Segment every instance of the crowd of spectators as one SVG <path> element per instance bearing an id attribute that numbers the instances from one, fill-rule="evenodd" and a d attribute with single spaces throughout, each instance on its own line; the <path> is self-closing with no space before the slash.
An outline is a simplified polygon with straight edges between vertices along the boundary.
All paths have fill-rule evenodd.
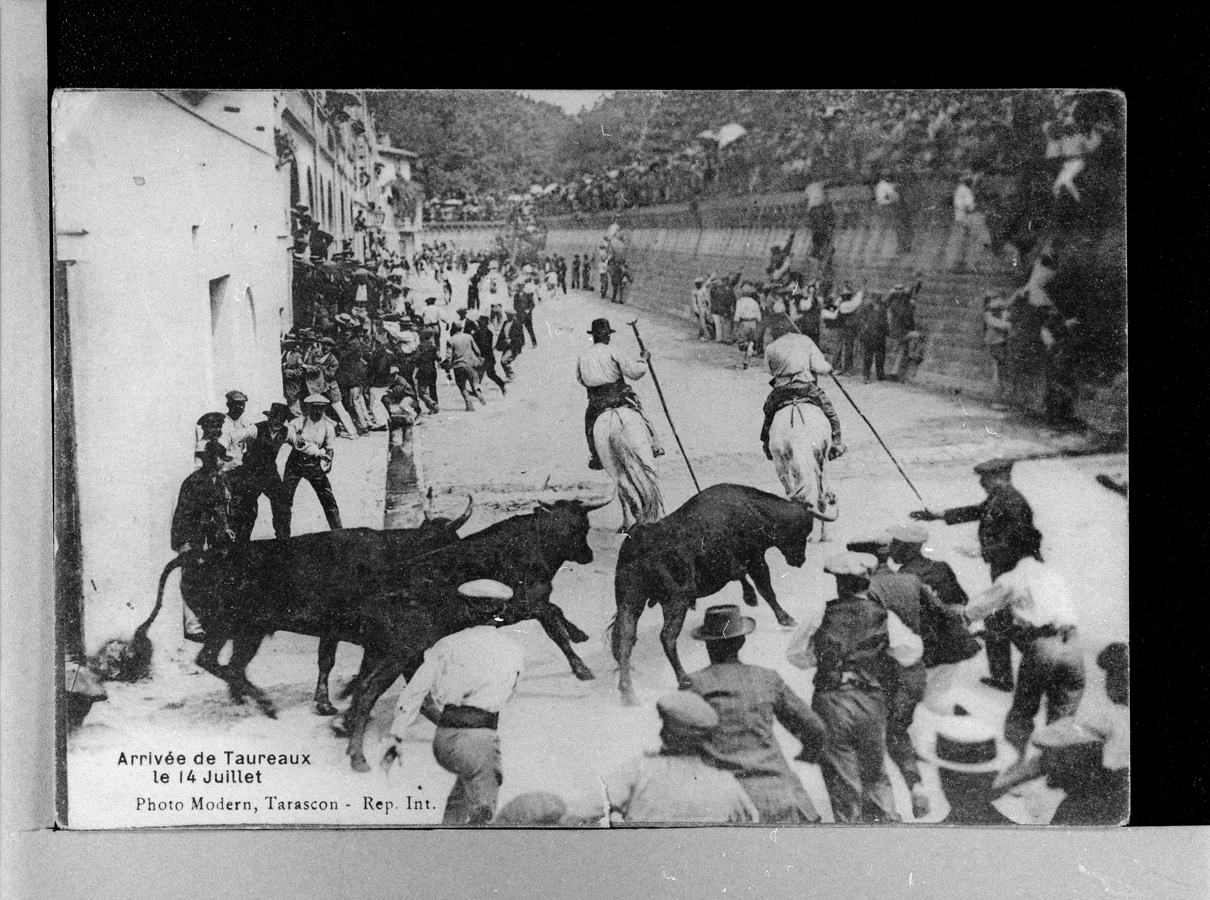
<path id="1" fill-rule="evenodd" d="M 803 190 L 812 181 L 852 185 L 911 177 L 953 182 L 990 175 L 1013 175 L 1050 162 L 1056 191 L 1067 190 L 1080 199 L 1075 180 L 1083 168 L 1077 160 L 1098 149 L 1111 132 L 1117 101 L 1112 96 L 1053 90 L 985 91 L 664 91 L 653 101 L 651 92 L 618 92 L 597 115 L 613 115 L 624 147 L 610 164 L 542 185 L 516 184 L 514 193 L 504 197 L 476 196 L 429 201 L 437 209 L 451 203 L 436 217 L 470 221 L 496 218 L 526 200 L 545 215 L 620 209 L 744 194 Z"/>

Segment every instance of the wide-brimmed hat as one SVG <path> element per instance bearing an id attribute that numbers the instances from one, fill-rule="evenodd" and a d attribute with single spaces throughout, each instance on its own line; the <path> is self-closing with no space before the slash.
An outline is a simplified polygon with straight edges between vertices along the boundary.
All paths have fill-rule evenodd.
<path id="1" fill-rule="evenodd" d="M 261 411 L 266 417 L 271 418 L 275 416 L 282 416 L 286 418 L 293 418 L 294 414 L 288 405 L 278 402 L 271 403 L 269 410 Z"/>
<path id="2" fill-rule="evenodd" d="M 209 412 L 202 415 L 197 421 L 197 425 L 201 427 L 222 427 L 226 417 L 225 413 L 217 412 Z"/>
<path id="3" fill-rule="evenodd" d="M 599 335 L 616 333 L 606 318 L 598 318 L 593 321 L 590 328 L 587 332 L 595 337 Z"/>
<path id="4" fill-rule="evenodd" d="M 920 718 L 920 740 L 916 742 L 919 755 L 925 761 L 947 770 L 971 774 L 1001 772 L 1018 760 L 1019 753 L 1004 739 L 999 725 L 980 715 L 970 714 L 978 698 L 956 691 L 952 696 L 952 714 L 938 715 L 924 706 L 925 714 Z"/>
<path id="5" fill-rule="evenodd" d="M 729 639 L 750 634 L 755 630 L 756 623 L 754 618 L 741 615 L 740 607 L 733 604 L 724 604 L 710 607 L 706 610 L 703 624 L 690 632 L 693 638 L 704 641 Z"/>

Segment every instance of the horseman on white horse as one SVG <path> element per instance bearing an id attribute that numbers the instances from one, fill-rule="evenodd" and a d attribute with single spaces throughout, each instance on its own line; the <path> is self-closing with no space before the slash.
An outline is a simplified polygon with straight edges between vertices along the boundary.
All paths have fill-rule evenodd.
<path id="1" fill-rule="evenodd" d="M 772 390 L 764 405 L 764 421 L 761 438 L 766 456 L 773 461 L 788 498 L 811 506 L 822 519 L 829 520 L 836 517 L 830 509 L 835 503 L 824 482 L 824 465 L 845 452 L 838 417 L 829 399 L 817 382 L 816 376 L 830 373 L 833 367 L 810 337 L 790 332 L 770 342 L 766 348 Z"/>
<path id="2" fill-rule="evenodd" d="M 640 523 L 654 522 L 662 516 L 662 505 L 653 469 L 653 459 L 665 454 L 658 437 L 643 413 L 640 401 L 625 379 L 638 380 L 646 375 L 649 353 L 641 352 L 639 361 L 631 361 L 610 345 L 611 337 L 615 332 L 606 318 L 595 319 L 588 333 L 593 336 L 594 345 L 579 358 L 576 377 L 588 391 L 588 405 L 585 417 L 585 431 L 590 451 L 589 468 L 596 470 L 607 469 L 618 485 L 623 505 L 624 521 L 631 515 Z M 607 417 L 601 414 L 612 411 Z"/>

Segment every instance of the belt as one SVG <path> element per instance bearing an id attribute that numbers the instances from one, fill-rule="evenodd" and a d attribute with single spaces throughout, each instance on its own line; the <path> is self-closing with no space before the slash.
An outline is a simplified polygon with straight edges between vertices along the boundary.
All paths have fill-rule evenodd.
<path id="1" fill-rule="evenodd" d="M 881 686 L 860 674 L 852 671 L 844 671 L 827 678 L 821 683 L 816 686 L 818 691 L 832 691 L 847 687 L 867 691 L 880 691 Z"/>
<path id="2" fill-rule="evenodd" d="M 443 709 L 439 722 L 439 727 L 450 728 L 483 728 L 493 730 L 497 729 L 499 713 L 490 713 L 484 710 L 470 706 L 448 705 Z"/>

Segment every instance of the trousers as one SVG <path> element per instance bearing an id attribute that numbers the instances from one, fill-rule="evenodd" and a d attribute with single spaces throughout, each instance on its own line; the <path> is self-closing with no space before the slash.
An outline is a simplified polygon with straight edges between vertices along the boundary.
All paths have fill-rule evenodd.
<path id="1" fill-rule="evenodd" d="M 731 321 L 729 317 L 712 313 L 715 335 L 715 342 L 722 343 L 729 343 L 731 340 Z"/>
<path id="2" fill-rule="evenodd" d="M 494 729 L 438 727 L 434 737 L 433 750 L 436 761 L 446 770 L 456 775 L 457 779 L 448 797 L 442 820 L 445 825 L 486 825 L 495 814 L 499 790 L 503 778 L 498 734 Z"/>
<path id="3" fill-rule="evenodd" d="M 233 524 L 237 542 L 249 541 L 258 516 L 258 502 L 261 495 L 265 495 L 270 501 L 273 526 L 276 538 L 281 539 L 290 537 L 290 519 L 288 507 L 283 497 L 283 482 L 274 467 L 263 470 L 249 469 L 244 465 L 235 470 L 241 473 L 233 485 L 234 516 Z"/>
<path id="4" fill-rule="evenodd" d="M 863 338 L 863 360 L 862 367 L 863 377 L 868 381 L 872 365 L 876 371 L 877 378 L 880 382 L 885 379 L 885 367 L 887 351 L 886 338 Z"/>
<path id="5" fill-rule="evenodd" d="M 376 426 L 381 426 L 389 423 L 389 414 L 383 402 L 383 399 L 388 389 L 387 387 L 369 387 L 369 397 L 368 410 Z"/>
<path id="6" fill-rule="evenodd" d="M 1034 722 L 1044 696 L 1047 703 L 1046 720 L 1048 724 L 1064 717 L 1074 715 L 1082 697 L 1085 685 L 1085 672 L 1081 641 L 1074 627 L 1066 636 L 1052 636 L 1036 637 L 1022 648 L 1022 657 L 1012 704 L 1005 720 L 1005 739 L 1020 751 L 1024 751 L 1033 730 Z"/>
<path id="7" fill-rule="evenodd" d="M 479 378 L 476 369 L 459 366 L 455 366 L 453 370 L 455 382 L 466 404 L 467 411 L 474 411 L 472 399 L 477 398 L 486 406 L 486 402 L 479 388 Z"/>
<path id="8" fill-rule="evenodd" d="M 908 668 L 900 670 L 895 688 L 891 694 L 887 713 L 886 740 L 888 754 L 900 770 L 906 785 L 910 789 L 921 781 L 916 752 L 908 732 L 913 720 L 917 705 L 924 699 L 927 683 L 927 674 L 923 664 L 918 663 Z"/>
<path id="9" fill-rule="evenodd" d="M 797 776 L 789 771 L 785 775 L 738 777 L 739 782 L 759 812 L 760 823 L 799 824 L 820 822 L 820 816 Z"/>
<path id="10" fill-rule="evenodd" d="M 323 510 L 330 529 L 335 530 L 342 528 L 338 506 L 327 475 L 316 458 L 294 451 L 287 458 L 282 484 L 283 526 L 286 534 L 289 534 L 292 520 L 292 505 L 299 482 L 304 479 L 312 486 Z"/>
<path id="11" fill-rule="evenodd" d="M 430 413 L 435 413 L 439 411 L 439 406 L 436 386 L 437 382 L 435 370 L 425 371 L 420 368 L 417 372 L 417 386 L 419 390 L 420 399 L 426 406 Z"/>
<path id="12" fill-rule="evenodd" d="M 827 727 L 827 737 L 819 763 L 837 823 L 859 823 L 869 821 L 900 822 L 901 818 L 895 809 L 893 793 L 885 768 L 887 711 L 880 692 L 871 692 L 853 687 L 842 687 L 836 690 L 815 692 L 812 705 Z"/>

